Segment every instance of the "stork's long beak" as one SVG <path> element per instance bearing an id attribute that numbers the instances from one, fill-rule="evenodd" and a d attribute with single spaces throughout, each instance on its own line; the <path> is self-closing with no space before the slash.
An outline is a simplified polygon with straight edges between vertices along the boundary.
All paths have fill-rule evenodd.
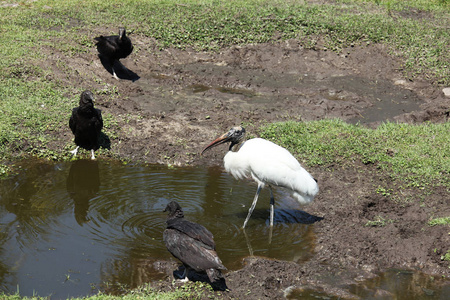
<path id="1" fill-rule="evenodd" d="M 227 142 L 230 141 L 231 138 L 229 132 L 227 132 L 219 137 L 213 141 L 207 146 L 205 147 L 201 153 L 201 156 L 207 150 L 216 146 Z"/>

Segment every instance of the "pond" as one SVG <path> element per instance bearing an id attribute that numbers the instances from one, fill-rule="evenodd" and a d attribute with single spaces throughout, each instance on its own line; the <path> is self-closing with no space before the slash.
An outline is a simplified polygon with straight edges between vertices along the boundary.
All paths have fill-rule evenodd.
<path id="1" fill-rule="evenodd" d="M 271 241 L 268 223 L 268 191 L 264 191 L 245 232 L 240 229 L 246 216 L 257 186 L 250 181 L 236 181 L 220 168 L 168 168 L 164 166 L 142 166 L 100 161 L 78 160 L 66 163 L 30 162 L 22 165 L 22 172 L 13 178 L 1 182 L 0 215 L 1 236 L 0 259 L 0 288 L 11 293 L 20 290 L 20 295 L 51 295 L 58 297 L 89 295 L 99 290 L 114 291 L 114 287 L 135 287 L 148 281 L 162 278 L 167 275 L 155 267 L 157 261 L 173 259 L 162 241 L 162 233 L 165 228 L 166 215 L 163 211 L 167 203 L 174 200 L 180 203 L 187 219 L 204 225 L 214 234 L 218 252 L 224 264 L 231 270 L 240 268 L 242 258 L 251 254 L 293 261 L 302 261 L 312 255 L 310 245 L 315 236 L 311 225 L 315 218 L 299 210 L 299 206 L 287 197 L 279 197 L 274 221 L 283 224 L 275 228 Z"/>
<path id="2" fill-rule="evenodd" d="M 222 167 L 172 168 L 158 165 L 152 166 L 133 165 L 107 161 L 80 160 L 53 163 L 38 161 L 23 162 L 20 166 L 21 170 L 17 176 L 0 182 L 0 289 L 8 293 L 19 291 L 22 296 L 50 296 L 54 299 L 91 295 L 99 291 L 118 293 L 123 287 L 132 288 L 150 281 L 164 278 L 168 274 L 160 266 L 160 261 L 175 261 L 162 242 L 162 233 L 165 228 L 166 215 L 163 211 L 167 203 L 174 200 L 180 203 L 187 219 L 205 225 L 214 235 L 218 253 L 228 270 L 236 270 L 242 268 L 242 258 L 251 255 L 262 256 L 301 263 L 311 257 L 315 238 L 314 226 L 320 226 L 320 218 L 307 213 L 283 190 L 275 190 L 276 206 L 274 232 L 269 231 L 269 191 L 264 189 L 245 231 L 240 230 L 256 190 L 256 185 L 251 181 L 237 181 L 223 171 Z M 354 287 L 356 294 L 365 293 L 364 289 Z"/>

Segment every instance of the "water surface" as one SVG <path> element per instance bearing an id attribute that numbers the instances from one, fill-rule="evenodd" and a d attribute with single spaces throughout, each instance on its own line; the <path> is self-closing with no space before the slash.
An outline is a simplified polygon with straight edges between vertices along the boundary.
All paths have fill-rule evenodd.
<path id="1" fill-rule="evenodd" d="M 133 288 L 153 280 L 162 279 L 176 269 L 176 265 L 163 262 L 176 261 L 166 249 L 162 240 L 162 233 L 165 228 L 166 213 L 162 212 L 169 201 L 178 201 L 183 208 L 187 219 L 203 224 L 214 234 L 218 253 L 228 270 L 236 270 L 242 267 L 242 259 L 250 255 L 261 256 L 301 263 L 312 257 L 315 239 L 314 226 L 320 226 L 320 218 L 307 213 L 307 207 L 302 207 L 283 190 L 275 190 L 276 208 L 273 232 L 269 231 L 269 190 L 262 190 L 258 204 L 244 232 L 240 228 L 244 221 L 256 190 L 256 185 L 251 181 L 236 181 L 219 167 L 203 168 L 168 168 L 164 166 L 127 165 L 116 162 L 77 160 L 72 162 L 54 163 L 35 161 L 24 162 L 18 175 L 0 182 L 0 290 L 14 294 L 18 289 L 22 296 L 49 296 L 53 299 L 65 299 L 69 297 L 86 296 L 101 291 L 109 293 L 120 293 L 123 288 Z M 396 270 L 382 273 L 379 277 L 342 288 L 364 299 L 446 299 L 450 286 L 436 286 L 430 276 L 410 271 Z M 340 298 L 316 290 L 292 289 L 288 299 L 335 299 Z M 336 277 L 331 283 L 339 282 Z"/>
<path id="2" fill-rule="evenodd" d="M 20 175 L 0 182 L 0 224 L 1 228 L 0 265 L 0 289 L 7 292 L 15 292 L 18 287 L 22 296 L 30 296 L 35 294 L 60 298 L 88 295 L 99 290 L 111 292 L 117 291 L 116 287 L 134 287 L 149 281 L 163 278 L 167 274 L 158 266 L 160 260 L 174 260 L 163 244 L 162 233 L 165 227 L 166 214 L 162 212 L 168 202 L 174 200 L 180 203 L 187 219 L 203 224 L 214 234 L 218 253 L 227 269 L 231 270 L 240 269 L 242 258 L 249 255 L 257 255 L 299 262 L 312 256 L 312 243 L 314 239 L 313 223 L 319 219 L 307 213 L 283 191 L 276 191 L 275 223 L 271 240 L 268 224 L 269 192 L 262 190 L 259 202 L 244 232 L 241 228 L 256 190 L 256 185 L 250 181 L 236 181 L 219 167 L 207 168 L 169 168 L 162 166 L 125 165 L 120 163 L 84 160 L 63 163 L 33 162 L 23 163 Z"/>

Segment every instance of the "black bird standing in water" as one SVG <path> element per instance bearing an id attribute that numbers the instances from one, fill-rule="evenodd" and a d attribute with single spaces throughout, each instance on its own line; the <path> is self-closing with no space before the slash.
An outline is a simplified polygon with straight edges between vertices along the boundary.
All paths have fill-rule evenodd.
<path id="1" fill-rule="evenodd" d="M 79 107 L 73 108 L 69 122 L 69 126 L 75 136 L 75 143 L 77 146 L 71 153 L 75 156 L 80 146 L 81 147 L 87 150 L 91 150 L 91 159 L 94 160 L 95 158 L 94 152 L 99 148 L 99 137 L 103 126 L 103 122 L 101 112 L 99 109 L 94 108 L 93 99 L 94 101 L 93 94 L 87 90 L 82 92 L 79 103 Z"/>
<path id="2" fill-rule="evenodd" d="M 96 37 L 95 40 L 97 41 L 96 45 L 98 50 L 100 59 L 104 59 L 109 67 L 111 67 L 112 73 L 115 78 L 119 79 L 115 72 L 114 67 L 115 62 L 122 58 L 125 58 L 132 53 L 133 47 L 131 40 L 126 36 L 126 31 L 124 27 L 119 27 L 119 35 L 108 36 L 104 36 Z"/>
<path id="3" fill-rule="evenodd" d="M 226 270 L 226 268 L 222 263 L 215 250 L 215 244 L 212 233 L 203 226 L 184 219 L 184 215 L 181 206 L 176 202 L 172 200 L 163 211 L 168 212 L 167 222 L 167 227 L 163 234 L 163 239 L 167 248 L 171 254 L 182 262 L 185 267 L 185 270 L 183 275 L 184 281 L 188 281 L 188 269 L 192 269 L 198 272 L 206 272 L 211 283 L 220 285 L 219 289 L 225 289 L 226 287 L 224 279 L 220 270 Z"/>

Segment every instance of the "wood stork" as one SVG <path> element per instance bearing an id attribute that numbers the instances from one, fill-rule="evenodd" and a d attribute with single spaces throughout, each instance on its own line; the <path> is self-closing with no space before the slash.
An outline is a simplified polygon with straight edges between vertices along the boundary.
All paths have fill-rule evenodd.
<path id="1" fill-rule="evenodd" d="M 175 201 L 171 201 L 166 207 L 164 211 L 168 213 L 167 222 L 167 227 L 163 233 L 163 239 L 168 250 L 171 254 L 182 262 L 185 267 L 183 277 L 184 282 L 188 280 L 187 274 L 189 269 L 193 269 L 197 272 L 206 272 L 211 283 L 216 283 L 224 280 L 221 271 L 227 269 L 222 263 L 215 250 L 215 244 L 212 233 L 203 226 L 199 224 L 184 219 L 184 215 L 181 206 Z"/>
<path id="2" fill-rule="evenodd" d="M 82 92 L 78 107 L 73 108 L 69 122 L 69 126 L 75 137 L 75 143 L 77 146 L 71 153 L 75 156 L 80 146 L 81 147 L 87 150 L 91 150 L 91 159 L 94 160 L 95 158 L 94 152 L 100 147 L 99 138 L 103 125 L 102 115 L 100 110 L 95 108 L 93 102 L 94 98 L 92 93 L 87 90 Z"/>
<path id="3" fill-rule="evenodd" d="M 311 202 L 317 194 L 319 190 L 317 182 L 300 164 L 288 150 L 270 141 L 260 138 L 255 138 L 245 141 L 245 128 L 238 126 L 232 128 L 226 133 L 216 139 L 203 149 L 202 154 L 207 150 L 215 146 L 225 143 L 230 142 L 228 153 L 224 156 L 224 164 L 225 170 L 237 179 L 248 178 L 251 176 L 258 184 L 257 190 L 254 199 L 242 228 L 244 229 L 256 205 L 260 191 L 268 184 L 270 192 L 270 226 L 273 227 L 274 207 L 274 198 L 271 185 L 280 186 L 292 191 L 292 195 L 299 203 L 304 204 Z"/>
<path id="4" fill-rule="evenodd" d="M 105 59 L 107 63 L 107 67 L 110 67 L 113 75 L 117 79 L 119 79 L 116 74 L 114 68 L 114 63 L 120 59 L 125 58 L 130 55 L 133 50 L 133 46 L 131 41 L 126 35 L 126 31 L 124 27 L 119 27 L 119 35 L 108 36 L 104 36 L 96 37 L 95 40 L 97 41 L 96 45 L 101 59 Z"/>

